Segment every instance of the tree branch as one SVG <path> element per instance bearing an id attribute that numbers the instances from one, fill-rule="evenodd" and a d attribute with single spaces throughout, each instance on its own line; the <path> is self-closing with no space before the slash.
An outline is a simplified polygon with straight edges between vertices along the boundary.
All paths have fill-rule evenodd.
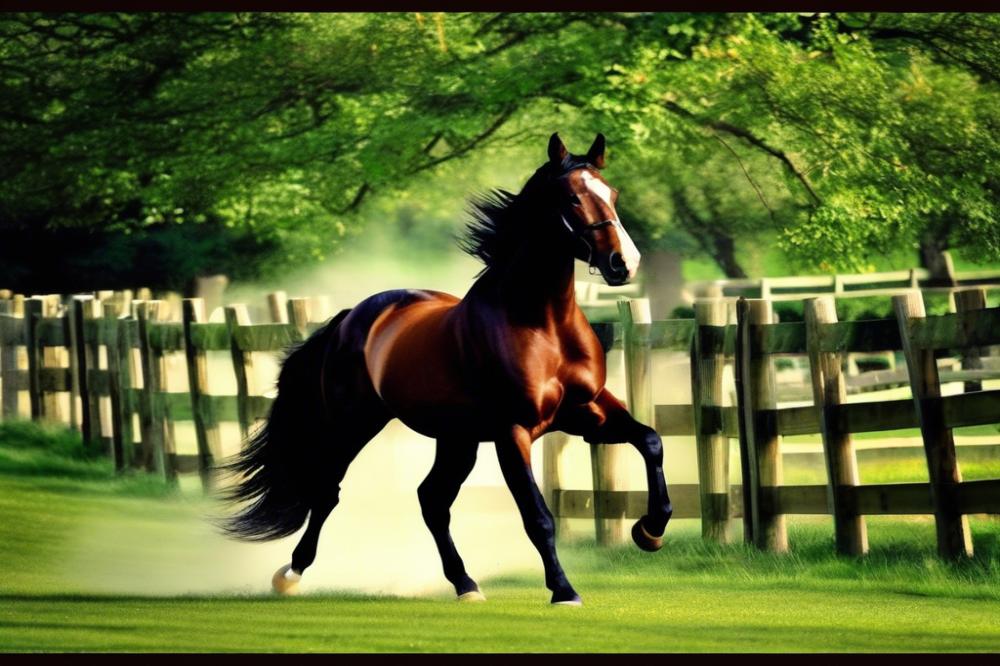
<path id="1" fill-rule="evenodd" d="M 810 197 L 815 205 L 819 206 L 822 202 L 804 174 L 799 171 L 785 152 L 770 145 L 747 129 L 736 126 L 724 121 L 702 118 L 672 101 L 667 101 L 662 104 L 668 111 L 716 131 L 730 134 L 763 151 L 781 162 L 785 168 L 795 179 L 799 181 Z"/>

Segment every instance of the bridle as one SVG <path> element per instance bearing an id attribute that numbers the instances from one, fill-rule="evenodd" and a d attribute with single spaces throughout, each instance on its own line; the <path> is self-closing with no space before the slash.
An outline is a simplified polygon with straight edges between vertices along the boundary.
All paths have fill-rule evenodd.
<path id="1" fill-rule="evenodd" d="M 587 224 L 577 230 L 572 228 L 565 216 L 561 214 L 561 219 L 564 225 L 572 236 L 583 243 L 587 247 L 588 253 L 587 262 L 590 274 L 595 275 L 600 272 L 592 262 L 594 252 L 594 246 L 591 241 L 587 239 L 587 234 L 591 233 L 597 230 L 615 223 L 611 220 L 602 220 Z"/>
<path id="2" fill-rule="evenodd" d="M 574 229 L 567 219 L 565 214 L 560 211 L 560 217 L 567 230 L 573 238 L 582 242 L 587 247 L 588 253 L 587 262 L 590 274 L 593 275 L 600 273 L 598 269 L 592 262 L 595 248 L 592 241 L 593 236 L 587 237 L 591 234 L 604 227 L 614 225 L 614 221 L 610 219 L 602 220 L 586 224 L 581 229 Z M 580 165 L 566 171 L 560 178 L 565 178 L 569 172 L 581 168 L 585 168 L 590 165 Z"/>

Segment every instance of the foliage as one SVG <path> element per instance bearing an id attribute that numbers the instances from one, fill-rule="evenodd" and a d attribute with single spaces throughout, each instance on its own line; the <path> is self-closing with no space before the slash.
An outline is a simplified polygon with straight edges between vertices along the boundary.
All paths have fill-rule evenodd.
<path id="1" fill-rule="evenodd" d="M 356 212 L 374 198 L 392 209 L 394 197 L 423 198 L 419 175 L 485 150 L 497 155 L 540 155 L 545 137 L 554 129 L 589 140 L 597 128 L 607 133 L 612 152 L 609 175 L 622 189 L 622 216 L 647 243 L 711 257 L 731 276 L 745 272 L 738 250 L 746 244 L 779 242 L 804 272 L 866 268 L 902 243 L 934 248 L 974 247 L 983 261 L 1000 259 L 997 87 L 1000 17 L 986 14 L 713 14 L 568 12 L 559 14 L 7 14 L 0 23 L 0 230 L 83 228 L 123 233 L 161 224 L 239 229 L 270 242 L 253 261 L 262 269 L 319 260 L 361 224 Z"/>

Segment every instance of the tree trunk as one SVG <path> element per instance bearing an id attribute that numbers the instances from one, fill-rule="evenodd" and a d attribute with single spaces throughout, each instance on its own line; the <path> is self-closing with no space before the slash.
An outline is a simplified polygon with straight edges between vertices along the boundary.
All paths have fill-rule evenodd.
<path id="1" fill-rule="evenodd" d="M 643 275 L 646 294 L 650 301 L 651 312 L 653 320 L 660 320 L 669 318 L 672 311 L 677 307 L 684 304 L 682 297 L 682 291 L 684 282 L 681 267 L 682 258 L 678 253 L 667 250 L 652 250 L 643 253 L 640 269 Z"/>
<path id="2" fill-rule="evenodd" d="M 947 240 L 928 232 L 921 239 L 919 249 L 921 266 L 929 271 L 929 286 L 956 286 L 956 281 L 952 259 L 947 249 L 948 245 Z"/>
<path id="3" fill-rule="evenodd" d="M 746 278 L 747 274 L 738 262 L 735 255 L 735 240 L 730 236 L 721 232 L 716 228 L 711 228 L 707 231 L 711 236 L 711 241 L 713 249 L 711 251 L 713 258 L 722 270 L 727 278 Z"/>

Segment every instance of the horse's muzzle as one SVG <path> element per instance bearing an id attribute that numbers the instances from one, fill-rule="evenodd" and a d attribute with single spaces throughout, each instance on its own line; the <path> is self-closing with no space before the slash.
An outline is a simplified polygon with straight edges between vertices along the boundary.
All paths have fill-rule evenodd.
<path id="1" fill-rule="evenodd" d="M 606 260 L 600 262 L 598 267 L 605 281 L 611 286 L 620 286 L 628 283 L 634 275 L 634 270 L 630 270 L 623 256 L 618 252 L 613 252 L 608 255 Z"/>

